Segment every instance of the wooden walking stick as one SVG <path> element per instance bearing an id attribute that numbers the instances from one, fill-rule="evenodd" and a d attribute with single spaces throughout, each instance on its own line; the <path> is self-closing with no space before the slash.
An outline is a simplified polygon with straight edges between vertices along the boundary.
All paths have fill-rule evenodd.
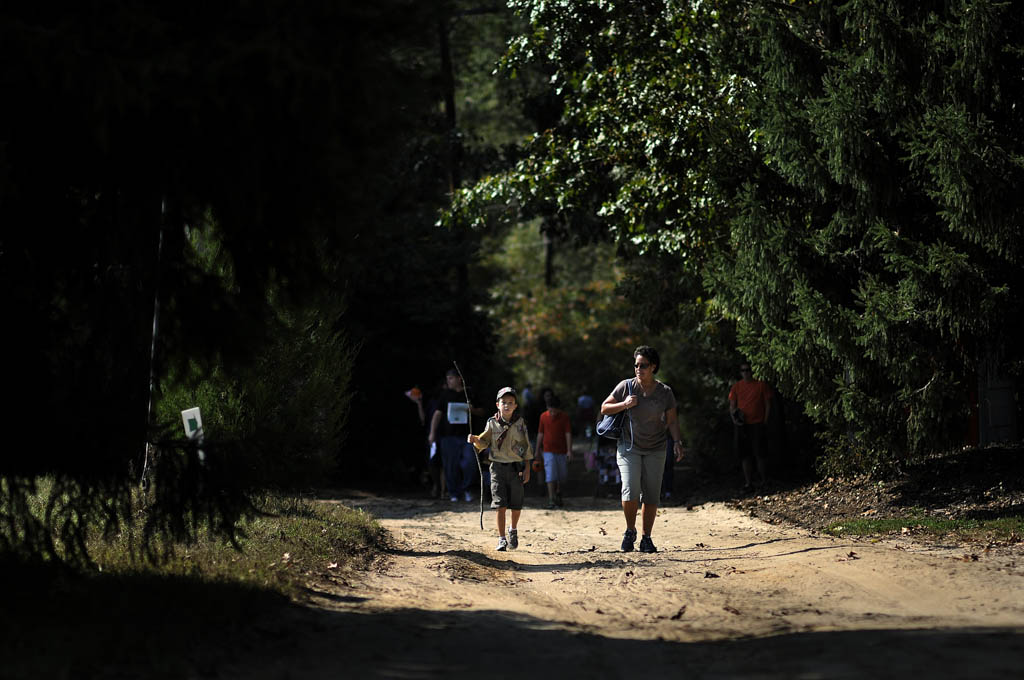
<path id="1" fill-rule="evenodd" d="M 480 462 L 479 454 L 474 445 L 474 457 L 477 463 L 480 482 L 479 511 L 479 519 L 480 529 L 484 530 L 483 519 L 484 510 L 483 505 L 484 480 L 482 472 L 482 466 Z M 453 359 L 453 364 L 463 384 L 463 388 L 467 399 L 467 404 L 469 407 L 467 415 L 469 432 L 474 435 L 472 424 L 472 412 L 471 403 L 469 397 L 469 387 L 457 363 Z"/>

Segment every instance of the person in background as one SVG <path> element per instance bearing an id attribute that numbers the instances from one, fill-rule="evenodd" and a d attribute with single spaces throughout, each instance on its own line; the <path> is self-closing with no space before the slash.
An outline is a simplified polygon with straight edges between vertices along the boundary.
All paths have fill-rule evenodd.
<path id="1" fill-rule="evenodd" d="M 561 407 L 560 399 L 551 391 L 546 397 L 547 409 L 540 417 L 539 421 L 536 450 L 542 452 L 548 496 L 548 508 L 562 507 L 563 503 L 561 485 L 568 480 L 568 464 L 572 456 L 572 434 L 569 416 Z"/>
<path id="2" fill-rule="evenodd" d="M 519 412 L 525 416 L 527 410 L 532 407 L 534 396 L 532 390 L 532 384 L 527 382 L 521 393 L 522 402 L 520 403 L 518 408 Z"/>
<path id="3" fill-rule="evenodd" d="M 406 397 L 410 399 L 416 406 L 421 427 L 425 427 L 426 423 L 423 400 L 423 395 L 418 386 L 414 386 L 409 390 L 405 392 Z"/>
<path id="4" fill-rule="evenodd" d="M 772 401 L 772 392 L 767 384 L 753 378 L 751 368 L 748 362 L 743 362 L 739 367 L 741 379 L 732 385 L 728 396 L 730 416 L 734 426 L 734 449 L 740 460 L 744 479 L 743 493 L 749 493 L 754 489 L 753 476 L 755 461 L 758 473 L 758 487 L 767 483 L 766 461 L 767 447 L 766 423 L 770 420 Z"/>
<path id="5" fill-rule="evenodd" d="M 674 489 L 674 470 L 675 462 L 674 449 L 675 441 L 670 432 L 667 436 L 666 447 L 666 456 L 665 465 L 662 483 L 662 492 L 661 497 L 663 501 L 667 501 L 671 500 Z"/>
<path id="6" fill-rule="evenodd" d="M 442 379 L 427 397 L 423 408 L 425 421 L 424 434 L 427 450 L 427 470 L 430 478 L 431 486 L 430 496 L 435 499 L 447 497 L 447 488 L 443 470 L 442 457 L 440 450 L 439 443 L 428 441 L 435 413 L 439 411 L 439 399 L 446 386 L 446 379 Z"/>
<path id="7" fill-rule="evenodd" d="M 403 394 L 415 405 L 418 420 L 417 436 L 418 434 L 417 451 L 428 450 L 428 457 L 425 462 L 421 454 L 417 454 L 414 459 L 414 468 L 421 485 L 426 483 L 429 477 L 429 445 L 426 445 L 427 436 L 425 407 L 424 402 L 424 395 L 418 386 L 414 386 Z"/>
<path id="8" fill-rule="evenodd" d="M 530 436 L 531 442 L 536 440 L 539 429 L 539 423 L 541 415 L 547 411 L 547 401 L 554 393 L 552 388 L 546 386 L 540 389 L 539 403 L 535 403 L 533 408 L 523 415 L 527 420 L 527 425 Z M 539 455 L 534 458 L 532 463 L 533 475 L 537 485 L 541 491 L 541 493 L 545 493 L 546 475 L 543 456 Z"/>
<path id="9" fill-rule="evenodd" d="M 473 499 L 468 487 L 475 478 L 476 468 L 475 452 L 473 447 L 466 439 L 469 433 L 469 426 L 467 422 L 451 422 L 448 414 L 457 412 L 461 409 L 449 409 L 450 404 L 464 406 L 466 410 L 472 408 L 468 400 L 462 380 L 457 370 L 449 369 L 446 376 L 447 386 L 440 394 L 438 400 L 438 408 L 433 415 L 428 439 L 429 443 L 438 443 L 447 486 L 451 501 L 456 502 L 462 499 L 469 503 Z"/>
<path id="10" fill-rule="evenodd" d="M 666 456 L 662 482 L 661 495 L 662 501 L 666 502 L 671 500 L 674 487 L 674 456 L 673 454 L 675 441 L 669 434 L 666 444 Z"/>
<path id="11" fill-rule="evenodd" d="M 589 442 L 593 434 L 596 422 L 595 401 L 593 397 L 587 393 L 587 388 L 583 387 L 576 403 L 575 426 L 576 434 L 582 436 Z"/>

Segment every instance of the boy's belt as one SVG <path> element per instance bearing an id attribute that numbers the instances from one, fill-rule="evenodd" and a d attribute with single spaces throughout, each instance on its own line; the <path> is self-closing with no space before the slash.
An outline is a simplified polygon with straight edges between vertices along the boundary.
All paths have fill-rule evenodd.
<path id="1" fill-rule="evenodd" d="M 508 466 L 516 466 L 521 472 L 525 467 L 525 461 L 521 462 L 509 462 L 491 461 L 492 464 Z"/>

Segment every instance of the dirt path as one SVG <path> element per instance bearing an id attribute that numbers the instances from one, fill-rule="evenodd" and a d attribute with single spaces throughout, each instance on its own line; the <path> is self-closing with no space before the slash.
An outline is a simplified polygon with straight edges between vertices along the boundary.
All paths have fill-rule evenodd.
<path id="1" fill-rule="evenodd" d="M 520 524 L 520 549 L 512 553 L 496 553 L 492 511 L 485 512 L 485 531 L 479 530 L 477 505 L 368 497 L 343 501 L 373 513 L 394 536 L 396 548 L 380 571 L 343 590 L 319 595 L 316 621 L 295 622 L 309 633 L 268 647 L 274 661 L 260 665 L 258 677 L 356 677 L 417 678 L 594 676 L 612 678 L 638 674 L 654 677 L 862 678 L 867 677 L 1015 677 L 1024 665 L 1024 559 L 1018 554 L 965 556 L 962 549 L 925 549 L 899 540 L 876 543 L 835 539 L 762 523 L 722 504 L 661 508 L 653 534 L 658 554 L 619 553 L 623 522 L 615 501 L 568 498 L 564 510 L 539 509 L 540 499 L 529 499 Z M 240 676 L 258 669 L 239 669 Z"/>

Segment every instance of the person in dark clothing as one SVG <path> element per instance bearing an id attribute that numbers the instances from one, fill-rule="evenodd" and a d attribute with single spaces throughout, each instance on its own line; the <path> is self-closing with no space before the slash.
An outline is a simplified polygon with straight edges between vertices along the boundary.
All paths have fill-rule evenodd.
<path id="1" fill-rule="evenodd" d="M 438 398 L 438 408 L 432 417 L 428 442 L 437 444 L 440 451 L 446 481 L 451 502 L 456 502 L 461 499 L 468 502 L 473 500 L 469 487 L 475 477 L 476 465 L 474 446 L 467 441 L 469 433 L 468 417 L 471 406 L 468 400 L 462 380 L 456 369 L 450 369 L 446 377 L 447 385 Z"/>

